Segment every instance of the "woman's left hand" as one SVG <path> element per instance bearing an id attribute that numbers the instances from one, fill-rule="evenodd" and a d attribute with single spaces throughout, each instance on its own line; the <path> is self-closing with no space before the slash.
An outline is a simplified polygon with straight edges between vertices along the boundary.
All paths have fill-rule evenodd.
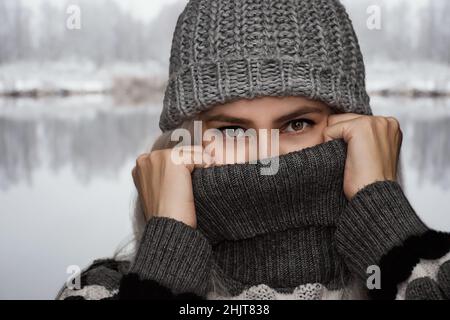
<path id="1" fill-rule="evenodd" d="M 374 182 L 387 180 L 396 181 L 398 161 L 402 140 L 402 134 L 399 123 L 394 117 L 369 116 L 347 113 L 343 114 L 330 115 L 328 119 L 328 125 L 324 130 L 324 138 L 325 142 L 336 139 L 344 139 L 347 143 L 347 157 L 345 166 L 344 181 L 344 193 L 349 200 L 360 190 L 364 187 Z"/>

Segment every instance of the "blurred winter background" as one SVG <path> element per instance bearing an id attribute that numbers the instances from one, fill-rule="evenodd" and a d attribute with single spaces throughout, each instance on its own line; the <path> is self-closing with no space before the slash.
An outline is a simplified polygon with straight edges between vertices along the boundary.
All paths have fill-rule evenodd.
<path id="1" fill-rule="evenodd" d="M 130 216 L 134 194 L 134 188 L 130 173 L 137 155 L 145 151 L 159 132 L 157 125 L 167 73 L 171 37 L 177 17 L 187 0 L 78 0 L 0 0 L 0 177 L 0 298 L 52 299 L 68 276 L 67 267 L 73 265 L 86 266 L 92 259 L 112 255 L 131 235 Z M 444 0 L 372 0 L 345 0 L 359 37 L 366 61 L 368 85 L 375 113 L 395 116 L 401 120 L 404 133 L 403 160 L 406 192 L 415 209 L 428 224 L 436 229 L 450 231 L 450 42 L 450 1 Z M 381 14 L 381 28 L 368 28 L 367 22 L 378 7 Z M 81 14 L 81 29 L 68 28 L 67 21 L 78 9 Z"/>

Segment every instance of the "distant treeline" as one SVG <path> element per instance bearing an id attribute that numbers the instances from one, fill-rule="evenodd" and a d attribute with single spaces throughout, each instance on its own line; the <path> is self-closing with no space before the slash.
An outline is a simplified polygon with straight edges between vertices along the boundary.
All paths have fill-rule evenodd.
<path id="1" fill-rule="evenodd" d="M 390 60 L 423 60 L 450 64 L 450 29 L 449 25 L 450 5 L 450 0 L 425 0 L 421 1 L 401 0 L 341 0 L 347 7 L 359 38 L 365 57 L 372 59 L 384 58 Z M 369 30 L 366 23 L 370 15 L 367 9 L 376 4 L 381 10 L 381 30 Z"/>
<path id="2" fill-rule="evenodd" d="M 153 21 L 143 21 L 133 16 L 114 1 L 108 0 L 63 0 L 66 4 L 43 0 L 37 8 L 31 7 L 27 0 L 0 0 L 0 20 L 2 24 L 0 31 L 0 63 L 4 63 L 21 60 L 54 60 L 76 58 L 93 61 L 99 65 L 114 61 L 136 62 L 154 60 L 168 63 L 171 39 L 177 16 L 181 9 L 176 10 L 176 6 L 182 6 L 184 2 L 164 8 L 160 15 Z M 79 6 L 81 10 L 81 30 L 66 28 L 66 21 L 70 15 L 65 11 L 69 6 L 74 4 Z"/>
<path id="3" fill-rule="evenodd" d="M 158 17 L 153 21 L 143 21 L 131 15 L 114 1 L 96 0 L 66 0 L 66 5 L 43 0 L 37 8 L 31 7 L 29 1 L 11 0 L 0 0 L 0 7 L 0 64 L 20 60 L 51 60 L 71 58 L 85 59 L 100 64 L 116 61 L 139 62 L 149 60 L 155 60 L 167 64 L 169 56 L 172 34 L 177 17 L 187 0 L 182 0 L 174 5 L 166 6 Z M 411 0 L 343 0 L 349 11 L 357 31 L 364 54 L 367 59 L 383 57 L 391 60 L 420 59 L 446 63 L 450 63 L 450 29 L 447 24 L 450 13 L 450 0 L 432 0 L 422 6 Z M 82 27 L 79 31 L 66 28 L 66 8 L 74 3 L 80 6 Z M 373 4 L 381 6 L 382 29 L 378 30 L 369 30 L 366 26 L 367 8 Z"/>

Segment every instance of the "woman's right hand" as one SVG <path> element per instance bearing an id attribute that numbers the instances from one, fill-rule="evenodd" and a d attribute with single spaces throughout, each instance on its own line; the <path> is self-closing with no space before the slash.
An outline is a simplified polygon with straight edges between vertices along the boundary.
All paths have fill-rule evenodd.
<path id="1" fill-rule="evenodd" d="M 141 205 L 147 222 L 152 216 L 173 218 L 182 222 L 196 229 L 197 223 L 194 201 L 191 174 L 195 167 L 206 167 L 212 163 L 211 158 L 203 150 L 201 146 L 188 146 L 154 151 L 150 153 L 139 156 L 136 161 L 136 165 L 132 172 L 133 179 L 138 192 Z M 181 155 L 183 159 L 178 158 L 178 161 L 174 161 L 174 155 Z M 202 159 L 202 163 L 195 163 L 194 159 Z"/>

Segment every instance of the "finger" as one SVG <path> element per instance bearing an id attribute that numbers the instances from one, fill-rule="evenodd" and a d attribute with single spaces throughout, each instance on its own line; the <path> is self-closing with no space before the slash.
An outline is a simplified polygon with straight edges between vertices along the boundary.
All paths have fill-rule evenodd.
<path id="1" fill-rule="evenodd" d="M 148 154 L 141 154 L 136 160 L 136 164 L 134 168 L 132 170 L 132 175 L 134 184 L 138 191 L 139 191 L 141 187 L 140 178 L 140 168 L 143 167 L 148 159 Z"/>
<path id="2" fill-rule="evenodd" d="M 204 167 L 211 164 L 212 163 L 212 159 L 211 157 L 201 145 L 195 145 L 191 147 L 193 148 L 187 150 L 190 154 L 190 160 L 191 158 L 195 167 Z"/>
<path id="3" fill-rule="evenodd" d="M 194 164 L 195 161 L 199 161 L 197 157 L 198 156 L 194 156 L 194 152 L 198 149 L 198 146 L 194 146 L 188 145 L 190 146 L 181 146 L 173 148 L 170 153 L 170 160 L 171 160 L 173 164 L 178 165 L 190 166 Z"/>
<path id="4" fill-rule="evenodd" d="M 212 166 L 214 163 L 214 159 L 212 156 L 206 149 L 202 148 L 197 148 L 199 149 L 194 150 L 194 157 L 198 158 L 196 159 L 201 159 L 201 162 L 195 162 L 194 165 L 197 168 L 206 168 Z"/>
<path id="5" fill-rule="evenodd" d="M 136 168 L 135 166 L 132 170 L 132 176 L 135 187 L 138 188 L 137 177 Z"/>
<path id="6" fill-rule="evenodd" d="M 144 212 L 145 214 L 145 208 L 141 191 L 141 186 L 137 166 L 135 166 L 132 171 L 132 175 L 134 184 L 138 195 L 139 201 L 141 204 L 142 209 Z"/>
<path id="7" fill-rule="evenodd" d="M 329 126 L 342 122 L 347 121 L 354 120 L 361 117 L 364 117 L 365 115 L 356 114 L 352 113 L 347 113 L 343 114 L 335 114 L 328 116 L 327 121 L 328 126 Z"/>
<path id="8" fill-rule="evenodd" d="M 349 128 L 352 124 L 354 119 L 350 120 L 339 122 L 335 124 L 324 128 L 323 133 L 324 141 L 326 142 L 337 139 L 344 139 L 344 141 L 348 142 L 351 138 L 351 133 L 349 129 Z"/>
<path id="9" fill-rule="evenodd" d="M 400 128 L 400 124 L 398 120 L 395 117 L 389 116 L 387 117 L 386 118 L 390 124 L 393 129 L 398 129 Z"/>
<path id="10" fill-rule="evenodd" d="M 172 158 L 176 160 L 176 164 L 180 164 L 185 165 L 188 169 L 192 170 L 196 167 L 206 167 L 211 166 L 214 162 L 213 157 L 201 146 L 196 145 L 194 146 L 186 146 L 180 147 L 174 151 L 174 156 L 180 158 Z"/>
<path id="11" fill-rule="evenodd" d="M 396 118 L 392 117 L 386 117 L 389 123 L 389 126 L 390 136 L 393 136 L 396 140 L 397 145 L 396 145 L 398 153 L 400 152 L 400 149 L 402 144 L 403 138 L 403 134 L 400 125 L 399 121 Z"/>
<path id="12" fill-rule="evenodd" d="M 395 160 L 392 162 L 393 166 L 393 172 L 395 177 L 397 172 L 400 153 L 402 141 L 402 133 L 400 129 L 400 125 L 399 121 L 395 118 L 390 116 L 386 117 L 381 117 L 381 116 L 376 118 L 380 118 L 381 128 L 387 128 L 387 139 L 382 139 L 379 142 L 385 150 L 390 152 L 390 154 L 395 155 Z M 382 124 L 384 120 L 385 125 Z M 382 136 L 381 134 L 376 136 Z M 385 126 L 387 122 L 387 127 Z"/>

